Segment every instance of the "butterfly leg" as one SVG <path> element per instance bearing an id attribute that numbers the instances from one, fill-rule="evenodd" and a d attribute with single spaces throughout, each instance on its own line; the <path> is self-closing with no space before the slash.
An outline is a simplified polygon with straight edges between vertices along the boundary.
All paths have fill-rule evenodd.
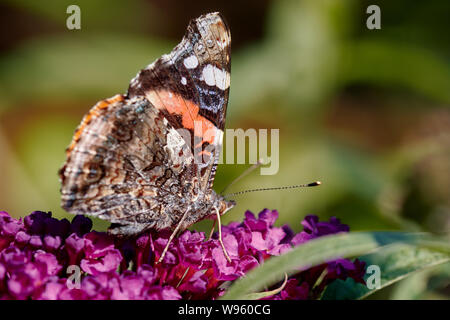
<path id="1" fill-rule="evenodd" d="M 231 263 L 231 260 L 224 245 L 222 238 L 221 225 L 221 221 L 220 214 L 218 208 L 215 208 L 216 213 L 217 217 L 218 226 L 219 236 L 219 243 L 220 243 L 224 254 L 228 262 Z"/>
<path id="2" fill-rule="evenodd" d="M 180 229 L 182 224 L 186 218 L 189 210 L 187 209 L 178 223 L 175 229 L 170 236 L 168 241 L 160 257 L 156 263 L 158 264 L 162 262 L 167 252 L 171 242 L 173 241 L 173 239 L 176 235 Z"/>
<path id="3" fill-rule="evenodd" d="M 213 222 L 212 230 L 211 228 L 210 234 L 208 240 L 209 240 L 211 239 L 214 232 L 215 226 L 217 221 L 215 219 Z"/>

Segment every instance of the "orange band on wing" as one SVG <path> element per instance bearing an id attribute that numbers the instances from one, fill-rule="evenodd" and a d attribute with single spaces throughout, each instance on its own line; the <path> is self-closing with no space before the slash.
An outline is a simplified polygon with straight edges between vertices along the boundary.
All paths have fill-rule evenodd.
<path id="1" fill-rule="evenodd" d="M 124 96 L 118 94 L 111 98 L 100 101 L 93 107 L 90 110 L 84 117 L 81 123 L 78 127 L 74 134 L 72 141 L 68 148 L 66 150 L 66 155 L 69 156 L 69 155 L 79 140 L 82 133 L 85 128 L 90 122 L 94 118 L 98 116 L 100 110 L 108 108 L 108 106 L 114 103 L 124 101 Z"/>
<path id="2" fill-rule="evenodd" d="M 157 108 L 161 110 L 167 110 L 171 114 L 179 115 L 182 119 L 182 126 L 187 129 L 192 129 L 196 135 L 200 135 L 202 139 L 200 146 L 205 142 L 212 144 L 214 143 L 217 128 L 215 126 L 212 122 L 199 114 L 199 106 L 189 100 L 184 99 L 179 95 L 166 90 L 159 90 L 157 91 L 150 91 L 146 93 L 146 98 Z M 200 128 L 201 132 L 197 132 Z"/>

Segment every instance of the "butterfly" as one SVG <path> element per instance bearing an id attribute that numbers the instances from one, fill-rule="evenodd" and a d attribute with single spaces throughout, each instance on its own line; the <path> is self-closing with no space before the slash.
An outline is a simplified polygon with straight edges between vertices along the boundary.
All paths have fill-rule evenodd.
<path id="1" fill-rule="evenodd" d="M 66 160 L 59 172 L 61 184 L 61 205 L 67 211 L 74 214 L 86 214 L 112 222 L 108 233 L 118 236 L 133 236 L 149 230 L 173 229 L 168 243 L 159 260 L 161 261 L 176 233 L 205 218 L 217 218 L 219 225 L 219 239 L 227 259 L 229 259 L 221 238 L 220 216 L 236 205 L 212 189 L 222 143 L 230 85 L 230 50 L 231 41 L 230 30 L 221 14 L 216 12 L 207 14 L 190 21 L 183 39 L 169 54 L 165 54 L 142 70 L 131 80 L 126 94 L 119 94 L 99 102 L 86 114 L 74 134 L 72 141 L 66 150 Z"/>

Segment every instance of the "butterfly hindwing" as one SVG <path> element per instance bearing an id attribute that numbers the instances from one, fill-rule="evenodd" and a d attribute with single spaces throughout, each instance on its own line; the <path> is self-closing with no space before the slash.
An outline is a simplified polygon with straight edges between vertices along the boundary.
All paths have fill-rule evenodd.
<path id="1" fill-rule="evenodd" d="M 169 124 L 162 113 L 151 105 L 144 97 L 127 99 L 120 95 L 98 103 L 85 118 L 75 135 L 76 142 L 72 143 L 67 150 L 67 162 L 60 171 L 62 186 L 62 207 L 73 213 L 94 215 L 118 223 L 144 223 L 148 227 L 164 228 L 172 222 L 172 218 L 165 220 L 161 215 L 163 205 L 173 205 L 192 191 L 185 187 L 192 178 L 190 173 L 194 161 L 192 153 L 176 130 Z"/>

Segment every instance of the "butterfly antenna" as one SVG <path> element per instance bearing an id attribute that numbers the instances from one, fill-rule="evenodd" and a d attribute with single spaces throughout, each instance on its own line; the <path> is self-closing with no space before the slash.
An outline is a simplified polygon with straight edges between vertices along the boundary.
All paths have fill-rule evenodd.
<path id="1" fill-rule="evenodd" d="M 236 178 L 221 191 L 220 194 L 222 194 L 230 187 L 236 183 L 244 177 L 262 165 L 263 162 L 262 159 L 259 159 L 257 163 L 253 164 L 252 166 L 248 168 L 241 174 Z"/>
<path id="2" fill-rule="evenodd" d="M 308 187 L 313 187 L 318 186 L 322 184 L 322 182 L 318 181 L 317 181 L 310 183 L 306 184 L 287 186 L 277 187 L 263 188 L 253 189 L 240 191 L 235 193 L 232 193 L 224 195 L 224 197 L 234 196 L 252 192 L 266 191 L 273 190 L 279 190 L 292 189 Z"/>

